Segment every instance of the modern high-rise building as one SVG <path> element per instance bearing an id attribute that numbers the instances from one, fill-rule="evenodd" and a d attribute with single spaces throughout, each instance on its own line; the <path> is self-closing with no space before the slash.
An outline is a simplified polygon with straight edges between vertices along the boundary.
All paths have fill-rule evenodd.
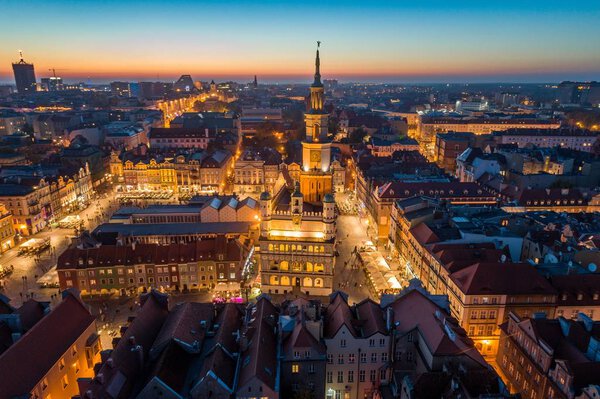
<path id="1" fill-rule="evenodd" d="M 22 53 L 20 53 L 20 61 L 12 64 L 17 90 L 19 94 L 24 94 L 34 92 L 36 91 L 36 80 L 34 68 L 34 65 L 29 63 L 25 62 L 22 56 Z"/>
<path id="2" fill-rule="evenodd" d="M 63 81 L 61 77 L 52 76 L 54 77 L 45 78 L 41 78 L 41 81 L 42 89 L 48 91 L 59 91 L 63 90 Z"/>

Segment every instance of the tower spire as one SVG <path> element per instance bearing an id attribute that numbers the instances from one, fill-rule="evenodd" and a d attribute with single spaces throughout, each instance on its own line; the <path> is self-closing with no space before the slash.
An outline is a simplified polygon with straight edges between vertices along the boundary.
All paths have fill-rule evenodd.
<path id="1" fill-rule="evenodd" d="M 318 87 L 322 86 L 321 80 L 320 69 L 320 60 L 319 49 L 321 42 L 322 41 L 317 41 L 317 46 L 315 64 L 315 73 L 314 78 L 313 87 Z"/>

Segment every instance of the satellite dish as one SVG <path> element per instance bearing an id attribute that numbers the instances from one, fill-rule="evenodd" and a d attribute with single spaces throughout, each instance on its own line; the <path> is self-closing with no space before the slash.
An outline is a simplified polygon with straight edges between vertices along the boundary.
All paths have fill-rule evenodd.
<path id="1" fill-rule="evenodd" d="M 588 266 L 588 270 L 591 272 L 596 272 L 597 270 L 597 265 L 594 263 L 590 263 Z"/>

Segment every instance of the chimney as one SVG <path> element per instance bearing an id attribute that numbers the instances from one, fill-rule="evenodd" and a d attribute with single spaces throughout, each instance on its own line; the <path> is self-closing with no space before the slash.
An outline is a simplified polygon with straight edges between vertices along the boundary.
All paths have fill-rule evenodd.
<path id="1" fill-rule="evenodd" d="M 240 336 L 239 345 L 240 351 L 241 353 L 245 352 L 248 348 L 248 339 L 245 334 Z"/>
<path id="2" fill-rule="evenodd" d="M 534 312 L 532 316 L 532 318 L 538 320 L 542 320 L 546 319 L 546 313 L 542 311 L 543 312 Z"/>
<path id="3" fill-rule="evenodd" d="M 585 330 L 590 333 L 592 332 L 594 322 L 590 317 L 585 314 L 580 312 L 579 314 L 578 312 L 577 319 L 578 321 L 583 323 L 584 325 Z"/>
<path id="4" fill-rule="evenodd" d="M 135 345 L 130 351 L 136 353 L 138 358 L 139 369 L 140 373 L 143 369 L 144 363 L 144 358 L 143 347 L 140 345 Z"/>
<path id="5" fill-rule="evenodd" d="M 393 318 L 394 314 L 393 313 L 393 309 L 390 307 L 392 306 L 388 306 L 386 310 L 386 329 L 388 332 L 391 331 L 392 327 L 394 323 Z"/>

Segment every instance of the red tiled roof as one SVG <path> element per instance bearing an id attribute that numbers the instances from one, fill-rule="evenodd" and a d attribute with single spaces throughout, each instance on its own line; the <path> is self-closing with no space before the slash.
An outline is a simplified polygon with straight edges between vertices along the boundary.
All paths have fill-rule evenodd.
<path id="1" fill-rule="evenodd" d="M 147 360 L 149 352 L 167 317 L 168 313 L 167 296 L 154 291 L 142 297 L 142 305 L 135 318 L 124 332 L 118 343 L 110 355 L 113 365 L 109 365 L 105 362 L 96 375 L 102 374 L 105 382 L 101 384 L 98 378 L 94 378 L 89 387 L 96 398 L 111 397 L 128 397 L 140 371 L 140 355 L 133 350 L 139 345 L 143 358 Z"/>
<path id="2" fill-rule="evenodd" d="M 379 198 L 386 198 L 390 199 L 399 198 L 406 198 L 421 195 L 426 195 L 438 198 L 444 198 L 475 197 L 492 198 L 495 196 L 484 190 L 478 183 L 462 182 L 412 182 L 394 181 L 383 185 L 376 190 L 376 193 Z"/>
<path id="3" fill-rule="evenodd" d="M 528 264 L 502 263 L 477 263 L 451 274 L 450 277 L 457 285 L 462 292 L 468 295 L 491 294 L 525 295 L 528 294 L 556 294 L 555 290 L 544 277 L 540 275 L 534 267 Z"/>
<path id="4" fill-rule="evenodd" d="M 44 317 L 48 304 L 41 303 L 32 299 L 30 299 L 23 304 L 20 308 L 16 309 L 14 313 L 20 315 L 21 322 L 22 328 L 26 331 L 30 329 L 39 321 Z"/>
<path id="5" fill-rule="evenodd" d="M 341 327 L 345 325 L 353 336 L 358 337 L 359 333 L 355 328 L 355 319 L 343 293 L 336 292 L 332 294 L 332 302 L 327 306 L 326 310 L 324 330 L 324 336 L 327 338 L 331 338 L 335 336 Z"/>
<path id="6" fill-rule="evenodd" d="M 66 292 L 63 300 L 49 313 L 0 356 L 0 398 L 10 398 L 23 395 L 28 395 L 31 391 L 68 350 L 79 337 L 95 322 L 95 319 L 74 292 Z"/>
<path id="7" fill-rule="evenodd" d="M 151 139 L 164 138 L 204 138 L 202 137 L 210 138 L 214 138 L 215 134 L 214 129 L 196 128 L 151 128 L 149 135 Z"/>
<path id="8" fill-rule="evenodd" d="M 242 363 L 240 370 L 238 387 L 242 387 L 255 378 L 274 390 L 278 372 L 277 345 L 273 344 L 277 341 L 275 330 L 278 318 L 278 312 L 274 305 L 265 297 L 260 297 L 252 311 L 251 319 L 244 333 L 248 340 L 248 348 L 240 354 Z"/>
<path id="9" fill-rule="evenodd" d="M 156 339 L 152 347 L 152 351 L 159 350 L 167 344 L 172 341 L 185 345 L 185 349 L 190 352 L 199 353 L 203 341 L 206 334 L 206 330 L 211 326 L 214 315 L 213 303 L 202 303 L 186 302 L 178 304 L 171 310 Z M 201 321 L 206 321 L 206 328 L 201 328 Z"/>
<path id="10" fill-rule="evenodd" d="M 363 337 L 368 337 L 377 333 L 386 334 L 386 326 L 383 311 L 379 305 L 370 299 L 366 299 L 356 305 L 356 312 L 358 319 L 361 323 L 360 324 Z"/>
<path id="11" fill-rule="evenodd" d="M 410 229 L 410 232 L 421 245 L 429 244 L 432 243 L 441 241 L 436 235 L 430 228 L 426 223 L 420 223 L 414 227 Z"/>
<path id="12" fill-rule="evenodd" d="M 551 285 L 557 290 L 558 295 L 557 304 L 560 306 L 600 306 L 600 274 L 572 274 L 570 275 L 560 275 L 552 276 L 550 280 Z M 582 299 L 577 299 L 580 294 Z"/>
<path id="13" fill-rule="evenodd" d="M 235 239 L 228 239 L 223 236 L 218 236 L 217 238 L 200 240 L 192 243 L 172 243 L 168 245 L 150 244 L 136 244 L 135 246 L 105 245 L 93 248 L 82 248 L 72 247 L 68 249 L 59 256 L 57 264 L 57 270 L 94 267 L 108 267 L 121 265 L 150 264 L 164 264 L 188 262 L 216 259 L 218 254 L 224 254 L 224 261 L 239 261 L 241 257 L 241 248 Z"/>
<path id="14" fill-rule="evenodd" d="M 292 353 L 294 349 L 303 348 L 312 348 L 319 353 L 324 355 L 327 350 L 324 344 L 318 341 L 310 332 L 302 322 L 297 322 L 291 334 L 287 338 L 284 345 L 285 349 L 284 350 L 288 353 Z"/>
<path id="15" fill-rule="evenodd" d="M 437 356 L 467 356 L 486 368 L 487 364 L 481 355 L 475 348 L 472 341 L 468 338 L 465 332 L 449 314 L 419 291 L 415 289 L 402 296 L 389 305 L 393 310 L 394 321 L 396 330 L 401 334 L 406 334 L 415 330 L 419 331 L 431 353 Z M 452 331 L 455 336 L 449 337 L 446 328 Z"/>

